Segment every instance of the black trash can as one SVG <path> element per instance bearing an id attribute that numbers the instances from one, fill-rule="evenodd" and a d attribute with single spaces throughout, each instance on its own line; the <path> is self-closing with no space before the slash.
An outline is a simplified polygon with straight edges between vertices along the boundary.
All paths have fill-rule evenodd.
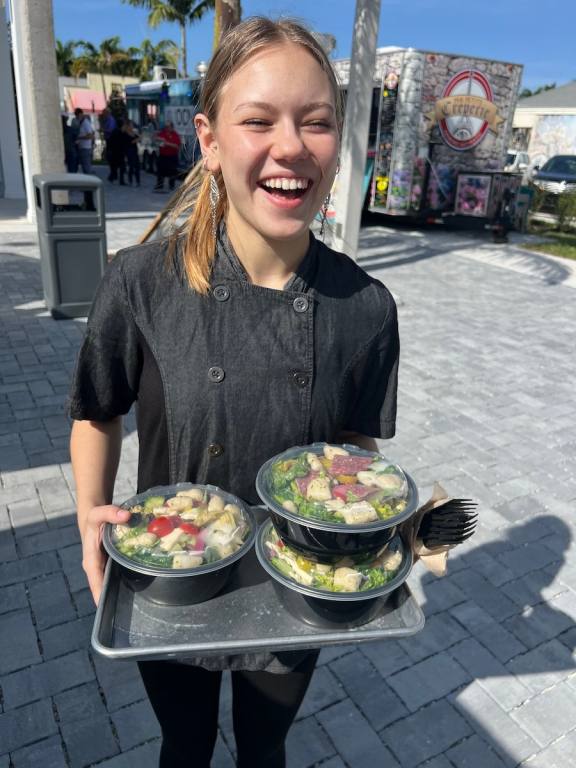
<path id="1" fill-rule="evenodd" d="M 103 184 L 97 176 L 78 174 L 40 174 L 33 177 L 41 261 L 42 280 L 45 302 L 53 317 L 57 319 L 82 317 L 88 314 L 96 288 L 103 274 L 107 261 Z"/>

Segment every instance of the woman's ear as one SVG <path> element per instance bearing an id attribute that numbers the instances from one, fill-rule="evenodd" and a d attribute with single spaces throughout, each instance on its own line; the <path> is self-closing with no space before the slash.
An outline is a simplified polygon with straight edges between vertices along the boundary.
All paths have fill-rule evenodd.
<path id="1" fill-rule="evenodd" d="M 203 158 L 204 169 L 213 172 L 217 172 L 220 168 L 218 156 L 218 148 L 214 133 L 209 120 L 206 115 L 199 113 L 194 116 L 194 123 Z"/>

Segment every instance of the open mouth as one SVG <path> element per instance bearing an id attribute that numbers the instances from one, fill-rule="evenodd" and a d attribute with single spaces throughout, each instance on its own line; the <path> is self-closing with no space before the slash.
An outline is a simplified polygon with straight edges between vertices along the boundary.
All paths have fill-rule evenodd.
<path id="1" fill-rule="evenodd" d="M 297 200 L 304 197 L 312 186 L 312 182 L 306 178 L 295 178 L 278 177 L 268 179 L 258 182 L 258 186 L 271 196 L 277 199 L 286 200 Z"/>

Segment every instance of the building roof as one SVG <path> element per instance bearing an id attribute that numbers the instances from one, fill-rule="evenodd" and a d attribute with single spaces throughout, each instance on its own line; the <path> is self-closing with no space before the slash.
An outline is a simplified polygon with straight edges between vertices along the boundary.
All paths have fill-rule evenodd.
<path id="1" fill-rule="evenodd" d="M 541 108 L 548 107 L 557 109 L 560 108 L 568 108 L 572 109 L 576 108 L 576 79 L 567 84 L 556 88 L 541 92 L 533 96 L 518 100 L 518 108 Z"/>

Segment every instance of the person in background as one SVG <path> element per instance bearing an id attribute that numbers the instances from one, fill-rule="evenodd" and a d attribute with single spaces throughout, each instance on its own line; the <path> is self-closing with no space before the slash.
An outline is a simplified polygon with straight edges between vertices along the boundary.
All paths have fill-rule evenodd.
<path id="1" fill-rule="evenodd" d="M 85 115 L 81 109 L 76 109 L 75 113 L 79 121 L 79 129 L 76 143 L 78 154 L 78 163 L 84 174 L 92 174 L 92 155 L 94 138 L 95 136 L 92 124 L 89 116 Z"/>
<path id="2" fill-rule="evenodd" d="M 75 144 L 76 135 L 71 127 L 68 123 L 68 117 L 65 113 L 61 115 L 62 123 L 63 136 L 65 155 L 65 164 L 68 173 L 76 173 L 78 166 L 78 157 L 76 143 Z"/>
<path id="3" fill-rule="evenodd" d="M 107 155 L 110 171 L 108 176 L 108 180 L 111 184 L 119 178 L 119 185 L 125 185 L 125 176 L 126 166 L 125 161 L 127 145 L 127 136 L 123 129 L 123 121 L 119 119 L 115 123 L 115 127 L 111 133 L 107 141 Z"/>
<path id="4" fill-rule="evenodd" d="M 104 147 L 103 158 L 110 164 L 108 153 L 109 152 L 108 145 L 109 139 L 116 127 L 116 120 L 107 106 L 100 114 L 99 119 L 100 132 L 104 142 Z"/>
<path id="5" fill-rule="evenodd" d="M 138 149 L 138 145 L 140 140 L 140 136 L 132 120 L 127 120 L 124 124 L 122 128 L 125 135 L 125 151 L 128 170 L 128 181 L 131 186 L 135 180 L 136 186 L 140 186 L 140 165 Z"/>
<path id="6" fill-rule="evenodd" d="M 160 145 L 159 151 L 157 181 L 153 191 L 160 192 L 164 189 L 164 179 L 168 177 L 170 190 L 174 190 L 176 178 L 178 171 L 178 159 L 181 143 L 180 135 L 175 131 L 172 121 L 168 120 L 163 129 L 155 135 Z"/>

